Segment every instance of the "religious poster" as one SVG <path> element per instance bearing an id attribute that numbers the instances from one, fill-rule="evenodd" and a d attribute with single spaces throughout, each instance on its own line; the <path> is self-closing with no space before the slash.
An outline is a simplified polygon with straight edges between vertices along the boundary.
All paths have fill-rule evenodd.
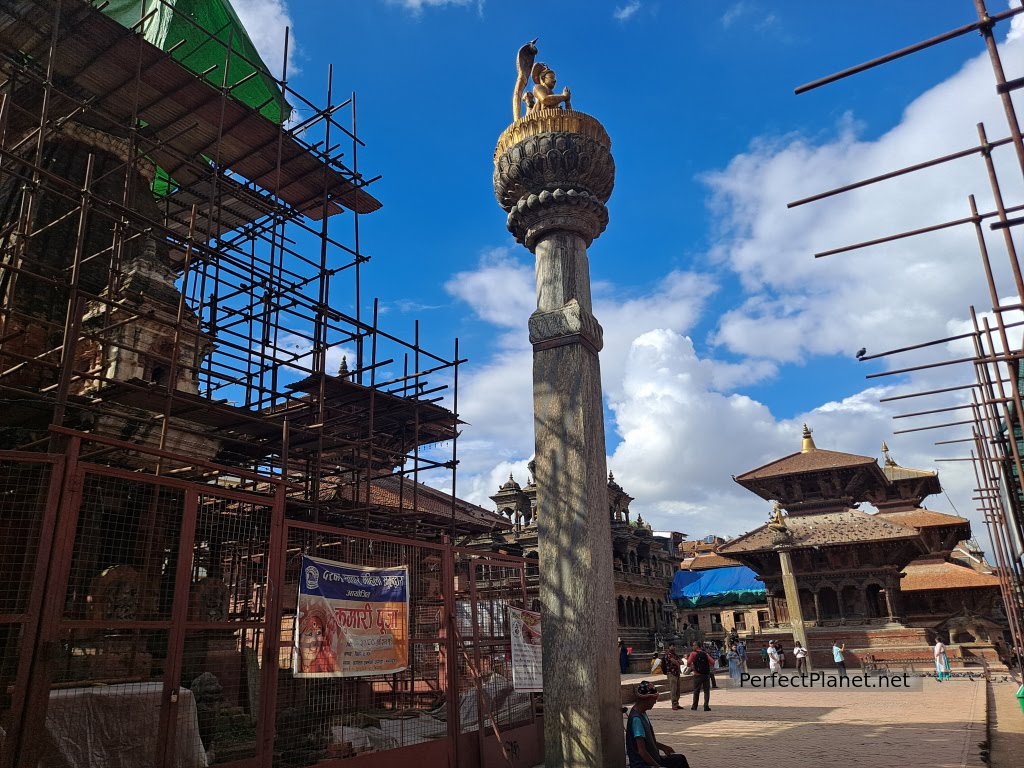
<path id="1" fill-rule="evenodd" d="M 514 690 L 521 692 L 538 692 L 543 691 L 541 638 L 541 613 L 509 607 L 509 619 L 511 634 L 511 656 L 513 683 Z"/>
<path id="2" fill-rule="evenodd" d="M 408 667 L 408 566 L 385 568 L 364 567 L 302 555 L 294 636 L 293 675 L 301 678 L 354 677 L 400 672 Z"/>

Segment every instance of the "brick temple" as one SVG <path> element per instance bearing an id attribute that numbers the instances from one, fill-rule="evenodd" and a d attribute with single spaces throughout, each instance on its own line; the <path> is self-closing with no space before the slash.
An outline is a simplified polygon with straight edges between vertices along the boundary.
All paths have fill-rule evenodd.
<path id="1" fill-rule="evenodd" d="M 801 450 L 735 477 L 738 483 L 765 500 L 776 501 L 785 512 L 786 546 L 791 548 L 802 611 L 816 664 L 830 664 L 828 649 L 834 639 L 845 643 L 853 659 L 927 658 L 937 635 L 950 644 L 950 655 L 968 663 L 998 664 L 1008 627 L 999 594 L 999 580 L 971 540 L 971 527 L 968 519 L 924 508 L 924 499 L 942 491 L 937 473 L 898 466 L 883 443 L 884 465 L 869 457 L 818 448 L 805 424 Z M 790 612 L 783 592 L 778 531 L 767 524 L 717 547 L 716 555 L 752 568 L 766 585 L 770 629 L 784 632 L 790 625 Z M 875 506 L 877 513 L 857 508 L 865 503 Z"/>

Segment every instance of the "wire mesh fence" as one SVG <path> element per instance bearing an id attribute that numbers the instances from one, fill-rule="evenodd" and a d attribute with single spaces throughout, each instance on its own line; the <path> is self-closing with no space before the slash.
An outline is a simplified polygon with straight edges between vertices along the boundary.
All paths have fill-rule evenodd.
<path id="1" fill-rule="evenodd" d="M 412 748 L 429 749 L 439 758 L 467 749 L 480 752 L 475 739 L 457 744 L 459 734 L 495 741 L 505 731 L 535 722 L 535 695 L 515 692 L 511 681 L 508 607 L 526 607 L 525 561 L 482 554 L 453 547 L 282 519 L 285 506 L 277 499 L 85 463 L 72 464 L 60 512 L 51 554 L 39 569 L 31 560 L 45 532 L 53 464 L 37 461 L 0 462 L 0 526 L 9 534 L 3 544 L 18 556 L 3 559 L 10 576 L 0 596 L 1 749 L 7 765 L 88 765 L 115 754 L 124 766 L 314 765 L 323 761 L 373 756 L 388 765 Z M 346 664 L 362 654 L 358 642 L 338 652 L 340 675 L 303 676 L 303 621 L 299 593 L 304 557 L 376 573 L 378 569 L 407 569 L 407 607 L 370 629 L 405 639 L 403 666 L 387 674 L 368 674 Z M 14 712 L 36 724 L 22 731 L 17 757 L 8 748 Z M 37 679 L 35 697 L 25 675 L 30 665 Z M 29 648 L 21 640 L 36 632 L 40 641 Z M 32 601 L 43 590 L 56 599 Z"/>

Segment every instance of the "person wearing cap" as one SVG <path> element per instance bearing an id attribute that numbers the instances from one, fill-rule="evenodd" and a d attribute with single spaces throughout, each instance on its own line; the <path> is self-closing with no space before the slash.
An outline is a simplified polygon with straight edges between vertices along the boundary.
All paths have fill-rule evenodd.
<path id="1" fill-rule="evenodd" d="M 690 768 L 686 759 L 682 754 L 676 754 L 672 748 L 657 741 L 647 713 L 654 705 L 659 695 L 655 686 L 643 680 L 635 689 L 636 699 L 626 718 L 626 751 L 629 768 Z"/>
<path id="2" fill-rule="evenodd" d="M 769 641 L 767 652 L 769 663 L 770 673 L 775 674 L 781 671 L 781 660 L 776 641 L 773 639 Z"/>

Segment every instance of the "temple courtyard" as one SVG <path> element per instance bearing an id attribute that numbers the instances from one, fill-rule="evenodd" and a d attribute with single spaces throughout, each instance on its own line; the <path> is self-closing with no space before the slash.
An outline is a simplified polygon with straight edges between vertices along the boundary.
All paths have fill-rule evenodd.
<path id="1" fill-rule="evenodd" d="M 659 740 L 685 755 L 692 766 L 716 766 L 770 760 L 779 762 L 779 768 L 814 768 L 832 763 L 869 768 L 913 767 L 946 768 L 984 765 L 987 714 L 992 728 L 991 765 L 997 768 L 1017 766 L 1024 751 L 1024 718 L 1015 696 L 1019 684 L 998 678 L 990 684 L 991 695 L 987 697 L 985 680 L 958 678 L 941 683 L 926 678 L 920 690 L 896 691 L 802 690 L 798 689 L 754 690 L 731 684 L 719 675 L 719 689 L 712 691 L 711 711 L 691 711 L 689 693 L 680 698 L 685 709 L 673 712 L 669 700 L 659 701 L 649 715 Z"/>

